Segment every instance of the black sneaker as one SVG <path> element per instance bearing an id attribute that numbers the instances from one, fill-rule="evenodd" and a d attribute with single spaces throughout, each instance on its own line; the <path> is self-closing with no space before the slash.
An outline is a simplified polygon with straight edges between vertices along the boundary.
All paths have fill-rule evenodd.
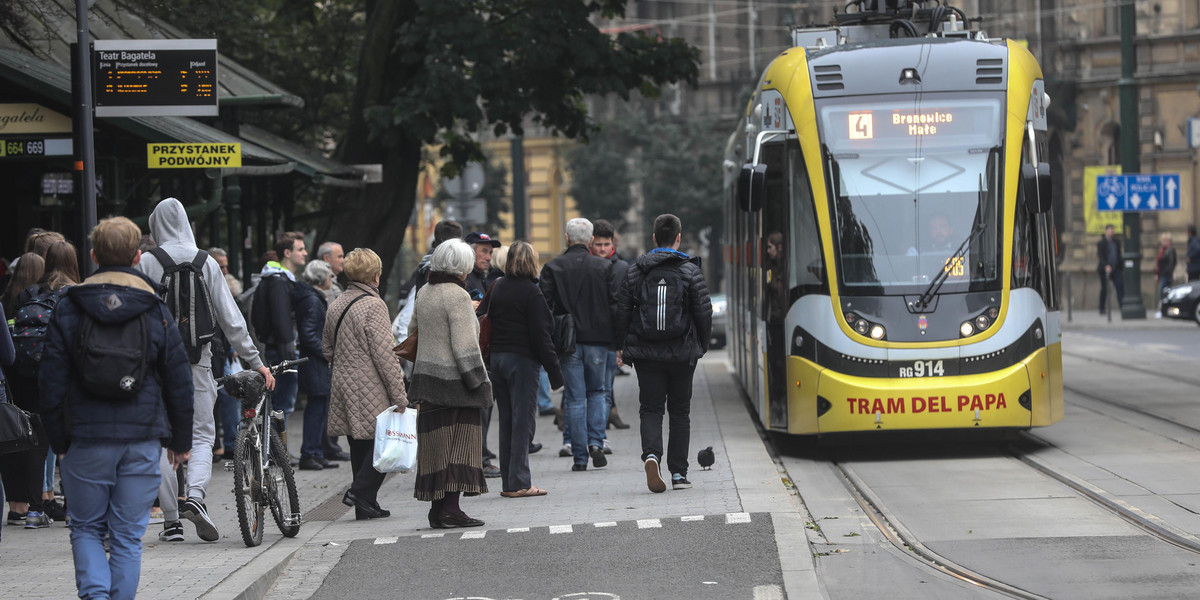
<path id="1" fill-rule="evenodd" d="M 607 459 L 601 446 L 589 446 L 589 453 L 593 461 L 593 465 L 597 468 L 601 468 L 607 466 Z"/>
<path id="2" fill-rule="evenodd" d="M 672 475 L 672 489 L 678 490 L 679 489 L 690 489 L 692 485 L 683 474 L 676 473 Z"/>
<path id="3" fill-rule="evenodd" d="M 572 444 L 568 443 L 563 445 L 558 454 L 559 457 L 572 457 L 572 452 L 571 445 Z"/>
<path id="4" fill-rule="evenodd" d="M 179 542 L 184 541 L 184 532 L 182 524 L 180 521 L 169 522 L 164 524 L 164 530 L 158 534 L 160 541 L 169 542 Z"/>
<path id="5" fill-rule="evenodd" d="M 180 504 L 180 515 L 192 522 L 196 527 L 198 537 L 204 541 L 215 542 L 220 538 L 219 533 L 215 525 L 208 515 L 206 508 L 203 502 L 196 498 L 189 498 Z"/>
<path id="6" fill-rule="evenodd" d="M 586 471 L 587 469 L 587 465 L 588 464 L 585 463 L 581 464 L 573 464 L 572 469 L 570 469 L 574 472 L 577 471 Z"/>
<path id="7" fill-rule="evenodd" d="M 64 506 L 56 500 L 43 500 L 43 512 L 55 521 L 66 521 L 66 510 Z"/>
<path id="8" fill-rule="evenodd" d="M 9 511 L 8 513 L 7 522 L 11 525 L 22 526 L 26 525 L 27 513 L 20 513 Z"/>
<path id="9" fill-rule="evenodd" d="M 325 468 L 324 464 L 315 457 L 311 456 L 303 456 L 299 462 L 299 470 L 322 470 Z"/>
<path id="10" fill-rule="evenodd" d="M 495 478 L 501 476 L 501 470 L 493 464 L 489 463 L 485 463 L 483 467 L 483 473 L 486 478 Z"/>

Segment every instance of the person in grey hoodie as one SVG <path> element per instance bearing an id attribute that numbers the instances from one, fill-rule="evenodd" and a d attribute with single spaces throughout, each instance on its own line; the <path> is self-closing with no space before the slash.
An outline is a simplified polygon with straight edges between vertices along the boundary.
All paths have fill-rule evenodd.
<path id="1" fill-rule="evenodd" d="M 220 536 L 207 511 L 204 501 L 212 470 L 212 450 L 215 437 L 214 405 L 217 395 L 215 382 L 211 370 L 211 343 L 202 348 L 200 362 L 191 365 L 194 393 L 192 448 L 187 471 L 187 488 L 183 505 L 178 504 L 178 485 L 174 472 L 164 467 L 158 498 L 164 513 L 164 531 L 159 535 L 162 541 L 183 541 L 183 531 L 178 519 L 180 514 L 194 523 L 199 537 L 205 541 L 216 541 Z M 235 302 L 218 263 L 210 255 L 203 268 L 209 302 L 218 325 L 238 355 L 265 378 L 267 389 L 274 389 L 275 382 L 249 335 L 242 313 Z M 175 263 L 182 264 L 194 260 L 198 251 L 191 226 L 182 204 L 176 198 L 167 198 L 158 204 L 149 219 L 151 233 L 158 246 L 164 249 Z M 163 282 L 164 268 L 152 254 L 145 253 L 137 267 L 153 281 Z"/>

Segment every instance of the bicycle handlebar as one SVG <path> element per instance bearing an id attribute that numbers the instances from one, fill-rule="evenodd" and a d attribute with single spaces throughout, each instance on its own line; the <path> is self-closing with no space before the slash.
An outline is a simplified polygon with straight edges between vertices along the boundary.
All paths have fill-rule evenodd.
<path id="1" fill-rule="evenodd" d="M 269 371 L 274 375 L 306 362 L 310 359 L 306 357 L 297 359 L 284 361 L 275 365 L 268 367 Z M 237 374 L 233 374 L 216 379 L 215 381 L 218 387 L 223 386 L 227 379 Z"/>

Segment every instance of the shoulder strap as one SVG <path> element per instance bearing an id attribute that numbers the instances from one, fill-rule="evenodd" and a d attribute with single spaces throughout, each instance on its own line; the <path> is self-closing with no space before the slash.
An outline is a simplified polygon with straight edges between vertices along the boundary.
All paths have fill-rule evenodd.
<path id="1" fill-rule="evenodd" d="M 336 339 L 342 323 L 352 305 L 362 299 L 368 296 L 369 294 L 364 293 L 351 300 L 346 306 L 340 316 L 335 326 L 334 338 L 333 342 L 336 346 Z"/>
<path id="2" fill-rule="evenodd" d="M 168 269 L 175 266 L 176 263 L 172 260 L 167 252 L 161 247 L 155 247 L 148 252 L 159 261 L 163 268 L 164 272 Z"/>
<path id="3" fill-rule="evenodd" d="M 202 250 L 198 250 L 196 257 L 192 260 L 192 266 L 197 270 L 202 272 L 205 264 L 209 255 L 206 251 L 201 249 Z"/>

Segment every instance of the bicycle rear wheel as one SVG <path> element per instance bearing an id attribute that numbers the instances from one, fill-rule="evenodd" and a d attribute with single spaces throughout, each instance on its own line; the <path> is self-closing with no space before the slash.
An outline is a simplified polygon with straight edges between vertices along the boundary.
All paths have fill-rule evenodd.
<path id="1" fill-rule="evenodd" d="M 244 542 L 249 548 L 262 544 L 265 510 L 266 504 L 262 488 L 263 476 L 262 461 L 251 434 L 252 425 L 241 429 L 236 438 L 234 473 L 234 484 L 235 500 L 240 528 Z"/>
<path id="2" fill-rule="evenodd" d="M 299 533 L 301 517 L 298 493 L 288 452 L 277 432 L 271 427 L 271 460 L 268 466 L 269 501 L 274 520 L 285 537 L 294 537 Z"/>

